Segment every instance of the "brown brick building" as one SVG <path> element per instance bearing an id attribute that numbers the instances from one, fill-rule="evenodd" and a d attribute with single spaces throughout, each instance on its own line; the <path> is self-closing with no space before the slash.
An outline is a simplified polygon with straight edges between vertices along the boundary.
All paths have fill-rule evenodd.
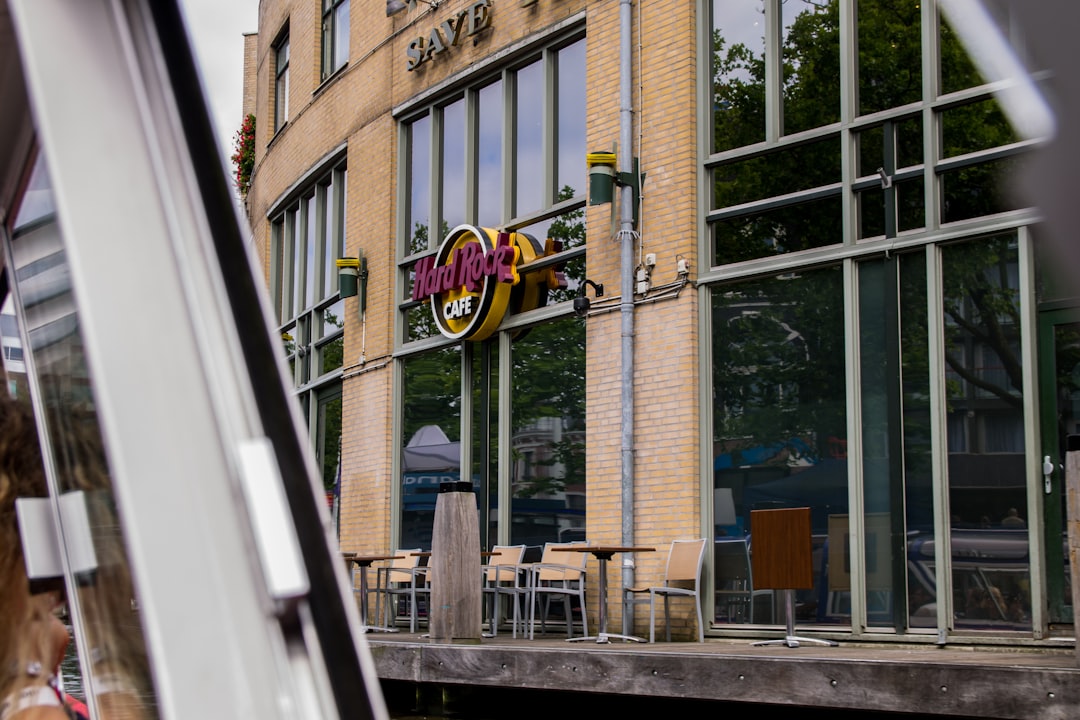
<path id="1" fill-rule="evenodd" d="M 262 0 L 257 34 L 245 38 L 245 109 L 257 117 L 255 165 L 245 204 L 283 337 L 294 386 L 328 490 L 340 488 L 336 519 L 342 549 L 361 552 L 428 547 L 439 482 L 472 478 L 485 546 L 579 540 L 666 548 L 674 538 L 710 537 L 704 568 L 706 633 L 751 635 L 783 624 L 780 601 L 746 577 L 752 509 L 811 506 L 815 587 L 798 592 L 798 623 L 825 636 L 1040 643 L 1071 630 L 1072 603 L 1062 546 L 1064 512 L 1060 472 L 1045 492 L 1041 458 L 1062 456 L 1064 435 L 1072 434 L 1073 294 L 1054 282 L 1031 202 L 1007 191 L 1035 138 L 1017 132 L 933 0 L 899 10 L 853 0 L 764 2 L 744 10 L 719 0 L 643 3 L 590 0 Z M 493 261 L 475 271 L 474 284 L 413 282 L 473 243 L 495 258 L 499 242 L 516 243 L 518 283 L 499 297 Z M 667 553 L 637 553 L 621 579 L 659 582 Z M 615 202 L 599 201 L 596 167 L 599 152 L 616 155 Z M 339 295 L 338 258 L 358 259 L 358 294 Z M 677 603 L 678 633 L 694 633 L 693 611 Z M 1007 30 L 1014 21 L 1004 10 L 994 19 Z M 1014 507 L 1024 526 L 1003 522 Z"/>

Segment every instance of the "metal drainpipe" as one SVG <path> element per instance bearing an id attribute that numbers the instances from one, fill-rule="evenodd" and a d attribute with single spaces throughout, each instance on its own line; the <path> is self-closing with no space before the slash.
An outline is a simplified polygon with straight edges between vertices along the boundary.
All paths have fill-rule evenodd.
<path id="1" fill-rule="evenodd" d="M 621 490 L 622 544 L 629 546 L 634 544 L 634 397 L 633 390 L 634 368 L 634 212 L 635 192 L 631 185 L 621 184 L 620 192 L 621 290 L 620 312 L 621 318 Z M 618 159 L 620 173 L 634 173 L 631 40 L 632 22 L 632 0 L 620 0 L 620 135 Z M 622 587 L 634 586 L 633 554 L 623 554 Z M 623 612 L 623 634 L 632 634 L 632 618 Z"/>

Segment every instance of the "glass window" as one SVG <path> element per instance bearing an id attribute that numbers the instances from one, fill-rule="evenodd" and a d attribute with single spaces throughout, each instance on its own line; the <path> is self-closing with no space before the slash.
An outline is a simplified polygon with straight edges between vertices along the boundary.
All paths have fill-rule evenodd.
<path id="1" fill-rule="evenodd" d="M 840 243 L 843 237 L 841 207 L 841 199 L 838 192 L 819 200 L 787 204 L 771 209 L 738 216 L 716 222 L 712 225 L 715 254 L 713 263 L 717 265 L 771 256 Z"/>
<path id="2" fill-rule="evenodd" d="M 403 387 L 401 457 L 401 515 L 400 547 L 430 549 L 436 499 L 441 481 L 453 482 L 460 481 L 461 353 L 458 345 L 433 352 L 408 358 L 403 364 Z"/>
<path id="3" fill-rule="evenodd" d="M 503 98 L 504 86 L 500 80 L 480 89 L 478 93 L 478 160 L 477 221 L 480 226 L 491 227 L 499 225 L 503 216 L 503 200 L 504 196 L 503 179 Z"/>
<path id="4" fill-rule="evenodd" d="M 586 187 L 586 106 L 585 73 L 581 72 L 585 65 L 585 40 L 580 40 L 559 50 L 557 54 L 557 157 L 558 165 L 556 191 L 561 200 L 584 192 Z"/>
<path id="5" fill-rule="evenodd" d="M 466 178 L 465 157 L 466 142 L 465 101 L 461 99 L 445 107 L 442 113 L 443 122 L 442 133 L 442 155 L 443 161 L 441 177 L 442 191 L 442 225 L 446 232 L 440 233 L 440 238 L 453 228 L 465 222 L 466 214 L 466 202 L 465 198 Z"/>
<path id="6" fill-rule="evenodd" d="M 858 44 L 858 106 L 860 114 L 868 114 L 920 101 L 922 96 L 921 17 L 920 2 L 895 2 L 891 0 L 857 0 Z"/>
<path id="7" fill-rule="evenodd" d="M 432 246 L 429 234 L 431 195 L 431 120 L 429 115 L 415 121 L 408 126 L 408 187 L 410 216 L 406 226 L 408 230 L 408 242 L 407 255 L 427 251 Z"/>
<path id="8" fill-rule="evenodd" d="M 403 317 L 403 342 L 410 342 L 438 335 L 429 305 L 413 302 L 410 295 L 417 255 L 435 250 L 454 226 L 464 223 L 527 233 L 537 260 L 548 254 L 566 253 L 565 259 L 554 268 L 554 276 L 570 283 L 584 278 L 585 134 L 585 39 L 575 32 L 538 51 L 537 59 L 518 68 L 509 68 L 481 77 L 461 96 L 435 100 L 430 108 L 418 110 L 403 126 L 406 206 L 409 210 L 401 241 L 399 309 Z M 544 280 L 548 290 L 541 304 L 573 299 L 569 289 Z M 465 155 L 469 136 L 478 139 L 472 158 Z M 435 210 L 441 215 L 438 233 L 428 226 Z M 530 273 L 526 257 L 518 271 Z M 551 270 L 550 260 L 538 271 Z M 511 313 L 521 305 L 511 301 Z M 514 138 L 508 150 L 505 142 Z"/>
<path id="9" fill-rule="evenodd" d="M 323 0 L 322 19 L 322 80 L 326 80 L 335 72 L 346 64 L 349 56 L 350 4 L 349 0 Z"/>
<path id="10" fill-rule="evenodd" d="M 712 0 L 711 58 L 712 62 L 712 113 L 713 123 L 712 152 L 719 152 L 765 141 L 766 96 L 765 91 L 765 17 L 759 2 L 751 0 L 734 3 L 729 0 Z"/>
<path id="11" fill-rule="evenodd" d="M 840 118 L 840 36 L 838 2 L 822 3 L 810 0 L 781 3 L 780 10 L 783 20 L 783 127 L 786 135 L 838 122 Z"/>
<path id="12" fill-rule="evenodd" d="M 849 623 L 847 615 L 828 603 L 829 529 L 836 516 L 847 514 L 848 489 L 845 373 L 844 298 L 839 266 L 716 287 L 712 291 L 713 461 L 715 527 L 721 558 L 730 556 L 745 566 L 747 543 L 752 551 L 750 513 L 754 509 L 807 506 L 812 508 L 815 590 L 799 592 L 798 623 Z M 716 605 L 718 623 L 783 623 L 782 597 L 757 594 L 746 576 L 717 572 L 716 589 L 726 600 Z"/>
<path id="13" fill-rule="evenodd" d="M 96 707 L 124 707 L 132 717 L 157 718 L 159 714 L 139 600 L 105 446 L 91 374 L 86 355 L 83 329 L 74 295 L 63 231 L 53 213 L 45 214 L 52 206 L 51 184 L 40 155 L 31 183 L 36 196 L 32 206 L 25 203 L 12 231 L 10 280 L 16 287 L 21 306 L 14 311 L 25 323 L 39 409 L 45 416 L 38 419 L 47 440 L 56 487 L 51 489 L 85 512 L 87 553 L 70 553 L 67 562 L 76 582 L 66 582 L 71 617 L 79 620 L 78 639 L 82 644 L 81 682 L 86 685 L 97 684 Z M 40 478 L 40 497 L 46 493 L 46 479 Z M 28 393 L 16 397 L 30 405 Z M 25 387 L 27 381 L 11 378 L 17 385 Z M 92 647 L 97 661 L 89 664 Z"/>
<path id="14" fill-rule="evenodd" d="M 511 517 L 510 540 L 512 544 L 541 545 L 546 543 L 585 539 L 585 509 L 586 487 L 585 460 L 585 319 L 574 316 L 535 327 L 514 342 L 512 349 L 511 452 Z"/>
<path id="15" fill-rule="evenodd" d="M 310 186 L 301 190 L 298 198 L 285 204 L 271 218 L 272 242 L 283 247 L 271 248 L 271 257 L 280 255 L 288 260 L 271 281 L 272 287 L 280 287 L 282 313 L 279 328 L 297 398 L 317 456 L 323 464 L 323 479 L 328 492 L 335 489 L 336 476 L 331 477 L 331 464 L 336 468 L 340 438 L 341 371 L 344 365 L 344 301 L 338 297 L 336 258 L 344 256 L 346 246 L 344 212 L 346 204 L 347 171 L 343 158 L 317 174 Z"/>
<path id="16" fill-rule="evenodd" d="M 953 565 L 953 601 L 957 627 L 1029 629 L 1031 625 L 1031 601 L 1027 562 L 1028 550 L 1027 464 L 1024 439 L 1023 355 L 1018 352 L 1021 323 L 1019 292 L 1019 254 L 1015 235 L 1008 234 L 942 248 L 945 373 L 948 409 L 950 524 Z M 978 551 L 992 541 L 994 552 Z"/>
<path id="17" fill-rule="evenodd" d="M 275 66 L 274 104 L 274 131 L 277 132 L 289 118 L 289 37 L 287 32 L 274 48 Z"/>
<path id="18" fill-rule="evenodd" d="M 543 187 L 544 165 L 543 151 L 544 109 L 544 66 L 538 60 L 516 72 L 515 137 L 515 214 L 521 215 L 540 209 L 543 205 Z"/>

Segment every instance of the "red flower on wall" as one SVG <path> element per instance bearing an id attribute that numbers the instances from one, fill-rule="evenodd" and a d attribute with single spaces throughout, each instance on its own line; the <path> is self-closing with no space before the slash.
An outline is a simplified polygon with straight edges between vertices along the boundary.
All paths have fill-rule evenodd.
<path id="1" fill-rule="evenodd" d="M 255 117 L 252 113 L 245 117 L 240 129 L 235 134 L 235 150 L 231 158 L 233 164 L 235 168 L 235 174 L 234 178 L 239 192 L 245 196 L 250 185 L 250 180 L 254 162 L 255 132 Z"/>

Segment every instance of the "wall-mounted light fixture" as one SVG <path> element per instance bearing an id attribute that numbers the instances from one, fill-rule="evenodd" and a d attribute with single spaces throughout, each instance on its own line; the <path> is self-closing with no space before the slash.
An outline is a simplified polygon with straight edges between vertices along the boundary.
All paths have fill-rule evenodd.
<path id="1" fill-rule="evenodd" d="M 640 187 L 645 178 L 645 174 L 640 172 L 637 158 L 633 158 L 633 171 L 628 173 L 616 171 L 617 154 L 612 152 L 595 152 L 587 154 L 586 159 L 589 172 L 589 206 L 613 202 L 614 196 L 614 186 L 627 186 L 632 189 L 633 217 L 635 226 L 638 222 L 638 200 L 640 196 Z"/>
<path id="2" fill-rule="evenodd" d="M 603 284 L 598 284 L 586 278 L 584 279 L 579 287 L 578 296 L 573 299 L 573 307 L 575 314 L 581 317 L 585 317 L 588 313 L 592 303 L 586 295 L 586 286 L 591 285 L 594 289 L 596 297 L 601 297 L 605 294 Z"/>
<path id="3" fill-rule="evenodd" d="M 362 316 L 366 310 L 366 289 L 368 274 L 366 258 L 361 253 L 359 257 L 345 257 L 334 260 L 338 269 L 339 287 L 340 298 L 359 297 L 359 311 Z"/>
<path id="4" fill-rule="evenodd" d="M 443 0 L 386 0 L 386 15 L 390 16 L 408 8 L 410 11 L 414 9 L 417 2 L 421 2 L 428 6 L 433 10 L 438 8 Z"/>

